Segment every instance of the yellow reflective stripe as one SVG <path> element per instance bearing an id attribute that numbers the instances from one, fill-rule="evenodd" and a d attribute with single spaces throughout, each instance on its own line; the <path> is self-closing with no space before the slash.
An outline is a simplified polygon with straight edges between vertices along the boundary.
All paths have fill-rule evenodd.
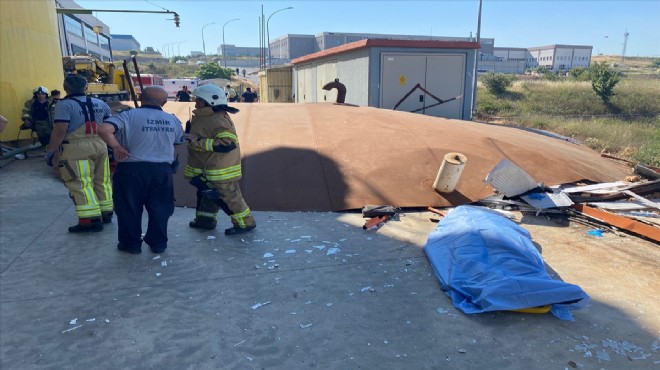
<path id="1" fill-rule="evenodd" d="M 196 217 L 197 216 L 205 217 L 215 219 L 217 218 L 217 213 L 211 213 L 207 212 L 197 211 L 196 213 Z"/>
<path id="2" fill-rule="evenodd" d="M 230 216 L 233 219 L 239 224 L 239 227 L 245 227 L 245 217 L 246 217 L 250 215 L 250 209 L 248 208 L 240 213 L 236 213 Z"/>
<path id="3" fill-rule="evenodd" d="M 236 165 L 220 169 L 207 170 L 207 174 L 210 175 L 220 175 L 224 174 L 239 171 L 240 173 L 241 167 L 240 163 Z"/>
<path id="4" fill-rule="evenodd" d="M 98 206 L 98 202 L 94 193 L 91 172 L 88 160 L 79 160 L 75 162 L 78 164 L 79 178 L 81 185 L 81 190 L 84 195 L 86 199 L 86 204 L 92 205 L 93 204 Z"/>
<path id="5" fill-rule="evenodd" d="M 100 206 L 104 210 L 112 210 L 113 206 L 112 186 L 110 170 L 109 161 L 105 161 L 104 165 L 103 180 L 103 190 L 105 201 L 99 201 Z"/>
<path id="6" fill-rule="evenodd" d="M 241 176 L 241 173 L 239 169 L 235 172 L 229 173 L 221 175 L 207 175 L 207 178 L 211 181 L 218 181 L 231 179 L 236 178 Z"/>
<path id="7" fill-rule="evenodd" d="M 204 142 L 204 149 L 207 151 L 213 151 L 213 147 L 214 139 L 206 139 Z"/>
<path id="8" fill-rule="evenodd" d="M 203 170 L 200 168 L 196 168 L 189 165 L 186 165 L 184 173 L 184 176 L 189 177 L 193 177 L 195 176 L 203 173 Z"/>
<path id="9" fill-rule="evenodd" d="M 225 138 L 229 138 L 233 139 L 237 142 L 238 142 L 238 138 L 235 134 L 228 132 L 221 132 L 214 137 L 220 139 Z"/>
<path id="10" fill-rule="evenodd" d="M 84 205 L 76 205 L 76 215 L 80 218 L 88 218 L 99 217 L 101 213 L 100 209 L 99 209 L 98 205 L 90 205 L 86 204 Z"/>

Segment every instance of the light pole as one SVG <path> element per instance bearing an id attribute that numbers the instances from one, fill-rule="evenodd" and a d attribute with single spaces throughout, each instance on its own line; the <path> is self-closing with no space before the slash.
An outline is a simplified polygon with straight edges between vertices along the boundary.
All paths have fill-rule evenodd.
<path id="1" fill-rule="evenodd" d="M 180 44 L 184 43 L 187 41 L 182 41 L 177 43 L 177 48 L 178 56 L 181 56 L 180 49 Z"/>
<path id="2" fill-rule="evenodd" d="M 480 49 L 477 49 L 475 52 L 475 62 L 473 72 L 473 86 L 471 106 L 471 115 L 470 120 L 474 120 L 476 115 L 476 111 L 477 105 L 476 106 L 478 79 L 477 77 Z M 479 45 L 480 48 L 480 31 L 481 26 L 482 4 L 482 0 L 479 0 L 478 17 L 477 30 L 476 37 L 476 41 Z"/>
<path id="3" fill-rule="evenodd" d="M 203 49 L 203 53 L 205 57 L 206 55 L 205 45 L 204 36 L 204 28 L 208 27 L 207 26 L 215 24 L 215 22 L 214 22 L 206 24 L 202 28 L 202 35 Z"/>
<path id="4" fill-rule="evenodd" d="M 225 36 L 224 38 L 225 33 L 224 31 L 227 24 L 233 21 L 237 21 L 240 19 L 236 18 L 234 19 L 232 19 L 224 23 L 222 29 L 222 50 L 224 65 L 225 69 L 227 67 L 225 49 Z"/>
<path id="5" fill-rule="evenodd" d="M 273 66 L 272 65 L 271 55 L 270 51 L 270 47 L 269 28 L 269 22 L 271 17 L 275 14 L 282 11 L 286 10 L 293 9 L 293 7 L 288 7 L 286 8 L 280 9 L 272 13 L 268 18 L 266 23 L 267 37 L 268 57 L 269 67 Z"/>

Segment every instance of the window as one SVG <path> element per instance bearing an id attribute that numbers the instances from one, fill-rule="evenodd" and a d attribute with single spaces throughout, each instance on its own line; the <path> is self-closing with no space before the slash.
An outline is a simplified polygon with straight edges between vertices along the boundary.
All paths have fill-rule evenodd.
<path id="1" fill-rule="evenodd" d="M 97 44 L 97 34 L 90 28 L 86 26 L 84 28 L 85 33 L 85 37 L 88 42 L 92 43 Z"/>
<path id="2" fill-rule="evenodd" d="M 67 15 L 64 16 L 64 21 L 66 32 L 67 32 L 80 37 L 83 37 L 82 29 L 81 24 L 78 20 L 74 19 Z"/>
<path id="3" fill-rule="evenodd" d="M 106 36 L 102 35 L 99 35 L 100 45 L 102 49 L 109 50 L 109 40 Z"/>

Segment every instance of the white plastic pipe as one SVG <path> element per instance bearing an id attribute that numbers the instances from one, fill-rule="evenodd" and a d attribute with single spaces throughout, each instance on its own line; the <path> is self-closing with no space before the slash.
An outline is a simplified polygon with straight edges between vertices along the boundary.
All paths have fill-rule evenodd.
<path id="1" fill-rule="evenodd" d="M 448 193 L 453 192 L 459 180 L 467 161 L 467 157 L 461 153 L 453 152 L 445 155 L 433 186 L 436 191 L 443 193 Z"/>

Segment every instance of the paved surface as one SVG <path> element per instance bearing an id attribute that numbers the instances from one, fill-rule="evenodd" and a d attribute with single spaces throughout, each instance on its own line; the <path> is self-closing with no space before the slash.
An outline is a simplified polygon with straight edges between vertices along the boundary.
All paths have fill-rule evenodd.
<path id="1" fill-rule="evenodd" d="M 179 207 L 170 221 L 170 244 L 165 254 L 126 255 L 116 251 L 116 223 L 109 225 L 100 234 L 70 235 L 65 228 L 76 222 L 74 209 L 64 188 L 38 158 L 12 162 L 0 171 L 0 368 L 5 369 L 488 369 L 572 369 L 572 363 L 579 369 L 658 369 L 660 321 L 658 311 L 660 247 L 636 238 L 606 234 L 602 239 L 586 235 L 587 228 L 526 216 L 521 221 L 532 234 L 553 274 L 582 287 L 594 299 L 586 309 L 574 312 L 576 322 L 563 322 L 550 315 L 535 315 L 505 312 L 468 316 L 457 311 L 442 292 L 422 249 L 429 232 L 435 228 L 428 212 L 409 213 L 375 231 L 363 231 L 360 214 L 297 212 L 256 212 L 258 227 L 252 234 L 227 239 L 220 231 L 200 232 L 187 226 L 195 210 Z M 220 224 L 227 228 L 230 222 L 224 217 Z"/>

